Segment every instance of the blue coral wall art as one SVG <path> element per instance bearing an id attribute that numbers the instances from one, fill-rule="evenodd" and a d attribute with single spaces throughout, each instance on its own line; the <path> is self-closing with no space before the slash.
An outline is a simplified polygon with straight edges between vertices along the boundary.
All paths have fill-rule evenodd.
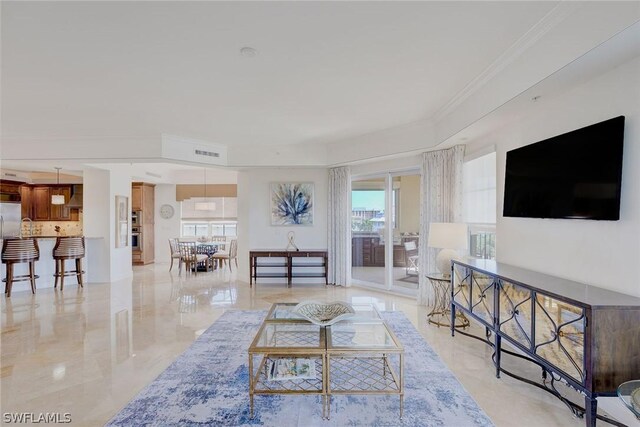
<path id="1" fill-rule="evenodd" d="M 313 199 L 314 183 L 271 183 L 271 225 L 313 225 Z"/>

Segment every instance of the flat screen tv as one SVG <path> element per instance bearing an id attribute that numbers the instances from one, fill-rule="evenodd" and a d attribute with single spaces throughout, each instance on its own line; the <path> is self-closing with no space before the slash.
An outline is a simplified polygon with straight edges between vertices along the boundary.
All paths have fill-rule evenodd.
<path id="1" fill-rule="evenodd" d="M 623 150 L 624 116 L 620 116 L 507 152 L 503 217 L 558 218 L 600 220 L 619 220 Z"/>

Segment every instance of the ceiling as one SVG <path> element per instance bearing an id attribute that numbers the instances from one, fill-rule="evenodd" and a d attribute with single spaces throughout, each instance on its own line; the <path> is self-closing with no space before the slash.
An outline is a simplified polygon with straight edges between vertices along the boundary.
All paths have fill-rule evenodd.
<path id="1" fill-rule="evenodd" d="M 14 138 L 46 138 L 157 137 L 164 133 L 200 138 L 230 146 L 275 145 L 328 142 L 425 119 L 443 110 L 449 102 L 559 3 L 551 2 L 13 2 L 2 1 L 2 136 Z M 239 54 L 245 45 L 259 50 L 253 59 Z"/>

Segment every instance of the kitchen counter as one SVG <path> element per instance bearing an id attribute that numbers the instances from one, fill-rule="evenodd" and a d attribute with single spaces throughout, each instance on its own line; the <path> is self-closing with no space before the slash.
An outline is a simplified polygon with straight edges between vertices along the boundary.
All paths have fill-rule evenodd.
<path id="1" fill-rule="evenodd" d="M 40 253 L 40 258 L 35 264 L 35 275 L 41 276 L 36 281 L 36 290 L 46 288 L 53 288 L 54 282 L 55 263 L 53 257 L 53 248 L 55 244 L 57 236 L 33 236 L 38 242 Z M 97 281 L 92 279 L 92 276 L 88 261 L 93 253 L 100 253 L 95 249 L 97 245 L 104 237 L 95 237 L 85 236 L 85 257 L 82 263 L 82 267 L 85 272 L 84 279 L 85 284 Z M 14 282 L 12 293 L 25 290 L 30 290 L 29 280 L 21 282 Z M 15 264 L 15 269 L 14 274 L 19 275 L 28 274 L 28 263 Z M 76 277 L 69 276 L 65 278 L 65 288 L 69 285 L 76 287 Z M 75 270 L 75 262 L 72 260 L 67 260 L 64 267 L 68 270 Z M 1 263 L 0 272 L 0 276 L 3 280 L 6 276 L 6 265 Z"/>

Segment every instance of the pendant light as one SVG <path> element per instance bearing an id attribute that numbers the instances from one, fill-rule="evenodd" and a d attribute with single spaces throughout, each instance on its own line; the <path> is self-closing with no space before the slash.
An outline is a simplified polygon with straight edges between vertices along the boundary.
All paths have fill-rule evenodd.
<path id="1" fill-rule="evenodd" d="M 65 203 L 65 198 L 63 194 L 52 194 L 51 199 L 51 204 L 56 205 L 64 205 Z M 57 171 L 57 183 L 59 186 L 60 182 L 59 179 L 60 171 L 61 167 L 54 167 Z"/>
<path id="2" fill-rule="evenodd" d="M 216 203 L 214 202 L 207 202 L 207 187 L 206 172 L 206 168 L 203 168 L 204 172 L 204 180 L 203 201 L 201 202 L 196 202 L 195 205 L 195 210 L 203 211 L 207 211 L 216 210 Z"/>

